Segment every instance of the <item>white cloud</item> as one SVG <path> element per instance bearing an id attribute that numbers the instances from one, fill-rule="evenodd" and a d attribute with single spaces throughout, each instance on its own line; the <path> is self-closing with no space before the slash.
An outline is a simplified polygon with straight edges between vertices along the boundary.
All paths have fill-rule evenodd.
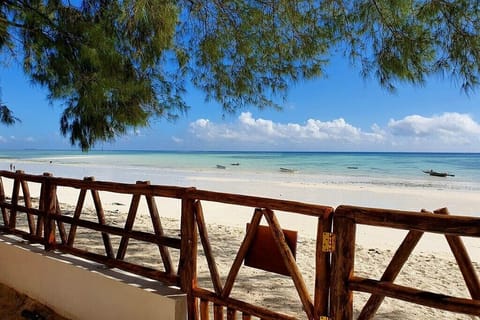
<path id="1" fill-rule="evenodd" d="M 437 115 L 430 117 L 426 117 L 418 115 L 414 115 L 408 116 L 400 120 L 395 120 L 391 119 L 388 124 L 388 129 L 391 134 L 401 140 L 409 140 L 417 144 L 426 143 L 432 143 L 439 147 L 449 147 L 468 146 L 472 147 L 478 150 L 480 145 L 480 124 L 474 121 L 470 115 L 457 113 L 444 113 L 441 115 Z"/>
<path id="2" fill-rule="evenodd" d="M 198 144 L 206 147 L 222 149 L 305 150 L 327 150 L 422 151 L 480 151 L 480 125 L 470 115 L 457 113 L 447 113 L 430 117 L 415 115 L 410 115 L 398 120 L 392 119 L 384 126 L 374 124 L 366 131 L 349 123 L 345 119 L 341 118 L 326 121 L 315 119 L 308 119 L 303 123 L 281 123 L 266 119 L 254 118 L 250 112 L 243 112 L 236 121 L 228 123 L 216 123 L 206 119 L 199 119 L 190 124 L 190 133 Z"/>
<path id="3" fill-rule="evenodd" d="M 439 116 L 434 116 L 429 118 L 418 115 L 414 115 L 408 116 L 403 119 L 398 121 L 391 119 L 388 125 L 393 134 L 412 136 L 451 135 L 457 135 L 460 133 L 469 135 L 473 134 L 476 135 L 480 134 L 480 125 L 473 120 L 469 115 L 456 113 L 445 113 Z"/>
<path id="4" fill-rule="evenodd" d="M 248 145 L 256 148 L 273 146 L 300 149 L 308 149 L 328 147 L 334 147 L 338 144 L 353 147 L 357 144 L 373 143 L 383 141 L 383 136 L 377 132 L 364 132 L 360 129 L 349 124 L 342 118 L 324 122 L 319 120 L 309 119 L 304 124 L 292 123 L 277 123 L 270 120 L 259 118 L 254 118 L 250 112 L 244 112 L 239 116 L 237 121 L 233 123 L 221 124 L 217 124 L 205 119 L 200 119 L 190 124 L 190 131 L 197 139 L 210 142 L 216 142 L 227 145 L 228 142 L 231 146 L 240 145 Z"/>

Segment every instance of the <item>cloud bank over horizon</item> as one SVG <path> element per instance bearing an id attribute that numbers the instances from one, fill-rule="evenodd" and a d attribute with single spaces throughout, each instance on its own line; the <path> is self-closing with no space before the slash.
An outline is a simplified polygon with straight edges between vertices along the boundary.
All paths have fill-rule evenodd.
<path id="1" fill-rule="evenodd" d="M 417 115 L 410 115 L 398 120 L 392 119 L 385 125 L 372 124 L 368 130 L 363 130 L 351 124 L 344 118 L 340 118 L 326 121 L 308 118 L 304 123 L 282 123 L 260 118 L 254 118 L 251 112 L 242 112 L 235 121 L 226 123 L 218 123 L 202 118 L 190 123 L 188 139 L 173 138 L 179 146 L 189 140 L 194 146 L 202 146 L 206 149 L 225 150 L 281 150 L 304 151 L 365 151 L 460 152 L 480 152 L 480 124 L 467 114 L 455 113 L 445 113 L 428 117 Z"/>
<path id="2" fill-rule="evenodd" d="M 181 150 L 218 151 L 341 151 L 363 152 L 367 151 L 382 152 L 480 152 L 480 124 L 468 113 L 447 112 L 430 116 L 414 114 L 398 119 L 390 119 L 382 124 L 374 123 L 366 128 L 355 126 L 347 118 L 325 119 L 308 118 L 302 122 L 284 122 L 256 117 L 250 112 L 243 112 L 231 121 L 213 120 L 206 118 L 200 118 L 177 128 L 175 134 L 166 134 L 162 129 L 150 128 L 132 130 L 126 135 L 118 138 L 116 142 L 100 144 L 96 148 L 109 149 Z M 78 148 L 70 145 L 68 140 L 56 132 L 51 132 L 46 136 L 0 135 L 0 147 L 7 149 L 26 148 L 53 149 Z"/>

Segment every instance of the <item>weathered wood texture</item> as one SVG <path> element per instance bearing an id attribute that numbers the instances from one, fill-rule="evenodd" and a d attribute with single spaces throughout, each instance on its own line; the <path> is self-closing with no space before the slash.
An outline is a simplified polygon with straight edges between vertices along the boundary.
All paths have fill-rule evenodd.
<path id="1" fill-rule="evenodd" d="M 341 320 L 352 319 L 353 315 L 353 293 L 349 288 L 349 282 L 354 271 L 355 245 L 356 226 L 353 220 L 348 217 L 341 217 L 335 217 L 333 227 L 333 231 L 336 235 L 337 242 L 335 251 L 332 256 L 330 298 L 330 317 L 335 320 Z"/>
<path id="2" fill-rule="evenodd" d="M 209 309 L 209 301 L 205 299 L 200 299 L 200 319 L 203 320 L 209 320 L 210 316 Z"/>
<path id="3" fill-rule="evenodd" d="M 372 293 L 406 301 L 413 303 L 454 312 L 480 316 L 480 301 L 453 297 L 446 295 L 424 291 L 413 288 L 393 284 L 390 282 L 385 282 L 353 276 L 350 278 L 348 283 L 350 290 L 353 290 Z"/>
<path id="4" fill-rule="evenodd" d="M 181 281 L 180 286 L 183 291 L 187 293 L 187 304 L 188 320 L 194 320 L 198 318 L 198 307 L 192 291 L 197 285 L 196 269 L 197 267 L 197 232 L 195 222 L 194 209 L 194 204 L 193 200 L 187 199 L 182 199 L 181 226 L 181 245 L 178 272 Z"/>
<path id="5" fill-rule="evenodd" d="M 219 304 L 214 304 L 214 320 L 223 320 L 223 316 L 224 314 L 223 310 L 223 306 Z"/>
<path id="6" fill-rule="evenodd" d="M 156 240 L 164 237 L 164 233 L 159 213 L 153 196 L 149 195 L 145 196 L 150 215 L 155 236 Z M 173 275 L 175 272 L 169 250 L 167 245 L 164 245 L 159 243 L 158 246 L 165 270 L 165 272 Z M 150 182 L 145 182 L 146 184 L 150 185 Z"/>
<path id="7" fill-rule="evenodd" d="M 63 222 L 56 219 L 55 220 L 57 224 L 58 231 L 60 238 L 62 244 L 66 244 L 68 240 L 67 238 L 67 234 L 64 223 Z M 58 200 L 58 196 L 57 195 L 55 200 L 56 206 L 56 216 L 61 216 L 62 214 L 61 207 L 60 209 L 60 204 Z"/>
<path id="8" fill-rule="evenodd" d="M 0 188 L 1 230 L 44 245 L 46 250 L 57 250 L 157 280 L 169 285 L 179 286 L 187 295 L 188 319 L 249 319 L 253 317 L 261 319 L 295 319 L 293 317 L 229 297 L 239 270 L 251 245 L 261 219 L 265 217 L 282 260 L 288 270 L 308 319 L 319 319 L 323 316 L 328 316 L 332 319 L 353 319 L 353 291 L 361 291 L 373 294 L 361 313 L 360 319 L 371 319 L 384 297 L 391 297 L 436 308 L 474 315 L 480 315 L 480 286 L 477 274 L 459 236 L 480 237 L 480 218 L 452 216 L 445 210 L 438 210 L 433 214 L 344 206 L 339 207 L 334 211 L 331 207 L 267 198 L 221 193 L 187 188 L 152 185 L 147 181 L 130 184 L 96 181 L 92 177 L 81 180 L 54 177 L 50 174 L 38 175 L 28 175 L 21 171 L 14 172 L 0 171 Z M 456 298 L 397 285 L 393 282 L 424 232 L 444 234 L 454 254 L 471 295 L 473 299 Z M 252 219 L 223 285 L 222 284 L 209 238 L 201 201 L 205 201 L 244 206 L 254 208 Z M 361 224 L 410 230 L 379 281 L 357 277 L 354 273 L 355 243 L 356 224 Z M 315 284 L 313 293 L 309 293 L 273 210 L 318 217 L 315 265 Z M 101 200 L 101 191 L 133 195 L 124 227 L 118 227 L 107 224 Z M 156 197 L 179 198 L 182 203 L 180 215 L 181 221 L 180 238 L 165 237 L 156 203 Z M 163 263 L 164 271 L 124 261 L 130 239 L 155 244 L 159 249 L 159 259 Z M 101 234 L 104 248 L 104 254 L 94 253 L 76 247 L 76 227 L 86 228 Z M 197 285 L 197 240 L 199 238 L 205 254 L 213 287 L 213 292 Z M 72 216 L 66 215 L 61 210 L 57 195 L 58 187 L 80 189 L 75 209 Z M 153 227 L 153 233 L 133 230 L 139 207 L 139 201 L 143 196 L 146 200 Z M 97 222 L 81 219 L 87 194 L 93 198 Z M 333 230 L 336 237 L 336 250 L 332 253 L 322 251 L 322 235 Z M 37 183 L 41 185 L 38 209 L 33 207 L 28 183 Z M 10 202 L 6 198 L 3 179 L 14 180 Z M 17 229 L 17 217 L 25 213 L 28 231 Z M 172 264 L 169 249 L 180 249 L 177 270 Z M 121 236 L 120 243 L 116 251 L 110 240 L 110 235 Z M 65 225 L 70 226 L 67 233 Z"/>
<path id="9" fill-rule="evenodd" d="M 359 319 L 371 319 L 385 297 L 395 298 L 413 303 L 454 312 L 475 315 L 480 315 L 480 301 L 478 297 L 480 286 L 478 277 L 461 239 L 461 235 L 480 237 L 480 219 L 476 218 L 455 216 L 449 216 L 446 209 L 437 210 L 435 215 L 425 212 L 419 213 L 347 206 L 339 206 L 335 212 L 334 230 L 337 234 L 337 252 L 333 255 L 332 268 L 331 314 L 333 319 L 352 319 L 352 291 L 360 291 L 373 294 L 360 314 Z M 471 295 L 472 299 L 459 298 L 437 293 L 429 292 L 394 284 L 393 282 L 424 232 L 430 232 L 444 234 L 453 252 Z M 355 276 L 353 267 L 354 263 L 355 235 L 354 229 L 355 224 L 362 224 L 410 230 L 406 237 L 392 259 L 380 281 Z M 342 309 L 341 304 L 342 300 L 346 304 Z"/>
<path id="10" fill-rule="evenodd" d="M 413 230 L 440 234 L 461 236 L 480 237 L 480 219 L 473 217 L 446 215 L 434 215 L 416 212 L 410 212 L 395 210 L 346 206 L 341 205 L 335 211 L 335 219 L 339 216 L 347 217 L 355 221 L 355 223 L 360 224 L 375 226 L 407 230 Z"/>
<path id="11" fill-rule="evenodd" d="M 200 298 L 201 318 L 205 316 L 207 306 L 205 301 L 209 301 L 213 306 L 213 319 L 224 319 L 226 313 L 226 319 L 236 319 L 241 312 L 242 319 L 249 319 L 253 316 L 263 319 L 282 319 L 290 317 L 232 299 L 230 293 L 235 283 L 237 275 L 247 254 L 251 247 L 262 217 L 266 218 L 273 240 L 273 245 L 277 247 L 280 255 L 280 262 L 285 265 L 298 293 L 299 298 L 306 313 L 308 319 L 319 319 L 315 316 L 315 312 L 327 315 L 329 273 L 318 276 L 318 290 L 314 293 L 327 298 L 319 303 L 316 311 L 295 260 L 274 212 L 266 208 L 255 208 L 243 240 L 240 245 L 227 276 L 223 288 L 218 272 L 208 236 L 201 203 L 197 200 L 195 204 L 195 215 L 201 241 L 207 261 L 213 286 L 214 292 L 202 288 L 196 287 L 193 292 L 195 297 Z M 317 256 L 319 272 L 329 272 L 329 268 L 325 267 L 329 264 L 329 255 L 325 254 Z M 330 231 L 331 225 L 331 215 L 326 215 L 326 221 L 323 215 L 319 215 L 319 231 Z"/>
<path id="12" fill-rule="evenodd" d="M 46 180 L 44 184 L 44 206 L 46 213 L 44 224 L 44 238 L 45 240 L 44 245 L 46 250 L 53 250 L 55 246 L 56 242 L 55 233 L 55 224 L 54 215 L 56 215 L 56 185 L 50 180 Z M 49 174 L 44 174 L 44 176 L 52 176 Z"/>
<path id="13" fill-rule="evenodd" d="M 331 253 L 322 251 L 322 242 L 323 234 L 331 232 L 332 225 L 333 213 L 325 219 L 319 216 L 317 224 L 316 246 L 315 255 L 316 257 L 315 262 L 316 266 L 315 277 L 314 308 L 314 318 L 319 320 L 321 316 L 325 316 L 329 314 L 328 306 L 330 286 L 330 280 L 331 268 L 330 270 Z"/>
<path id="14" fill-rule="evenodd" d="M 283 314 L 258 306 L 247 303 L 243 301 L 228 297 L 227 298 L 223 298 L 212 292 L 208 290 L 200 288 L 194 288 L 193 292 L 195 296 L 206 301 L 209 301 L 215 305 L 222 310 L 222 316 L 223 314 L 223 307 L 231 308 L 243 313 L 247 318 L 253 316 L 262 319 L 269 319 L 273 320 L 277 319 L 282 320 L 292 320 L 297 319 L 296 317 Z"/>
<path id="15" fill-rule="evenodd" d="M 276 217 L 273 211 L 266 209 L 264 213 L 272 232 L 273 237 L 280 250 L 280 253 L 283 259 L 284 263 L 289 271 L 292 279 L 296 288 L 304 309 L 309 319 L 313 319 L 314 317 L 313 306 L 308 289 L 307 289 L 301 273 L 296 263 L 292 253 L 286 242 L 284 234 Z"/>
<path id="16" fill-rule="evenodd" d="M 477 274 L 463 242 L 459 236 L 445 235 L 445 236 L 453 254 L 461 271 L 472 298 L 480 301 L 480 283 L 479 278 Z M 447 208 L 442 208 L 433 212 L 436 214 L 449 215 L 449 212 Z"/>
<path id="17" fill-rule="evenodd" d="M 12 208 L 10 209 L 9 224 L 9 228 L 14 229 L 16 228 L 17 216 L 17 210 L 19 196 L 20 182 L 21 177 L 17 176 L 14 180 L 12 194 L 11 200 Z M 23 174 L 19 170 L 18 174 Z"/>
<path id="18" fill-rule="evenodd" d="M 244 239 L 238 251 L 226 280 L 221 296 L 225 298 L 229 297 L 235 281 L 236 277 L 248 250 L 253 240 L 255 233 L 255 231 L 261 220 L 263 213 L 261 209 L 256 209 L 248 228 Z"/>
<path id="19" fill-rule="evenodd" d="M 199 234 L 203 249 L 205 253 L 206 258 L 213 286 L 215 293 L 219 295 L 222 293 L 222 285 L 220 277 L 209 239 L 206 225 L 203 213 L 203 209 L 201 205 L 200 201 L 195 201 L 195 216 L 197 224 Z"/>
<path id="20" fill-rule="evenodd" d="M 386 282 L 393 282 L 396 278 L 411 254 L 424 233 L 419 231 L 409 231 L 409 232 L 395 253 L 391 261 L 387 267 L 380 280 Z M 370 319 L 374 316 L 384 299 L 384 296 L 376 295 L 371 295 L 371 296 L 363 308 L 357 320 L 365 320 Z M 424 214 L 429 212 L 422 210 Z"/>
<path id="21" fill-rule="evenodd" d="M 410 231 L 396 252 L 387 268 L 381 277 L 381 281 L 385 282 L 389 282 L 393 283 L 400 271 L 424 233 L 417 231 Z M 369 299 L 362 310 L 357 320 L 364 319 L 370 319 L 374 316 L 384 299 L 384 296 L 377 295 L 373 294 Z"/>
<path id="22" fill-rule="evenodd" d="M 21 180 L 20 182 L 23 193 L 24 203 L 25 203 L 25 207 L 30 208 L 28 209 L 32 208 L 32 203 L 29 189 L 28 184 L 25 180 Z M 29 230 L 30 234 L 33 234 L 35 229 L 35 224 L 34 217 L 31 213 L 27 212 L 26 211 Z"/>
<path id="23" fill-rule="evenodd" d="M 258 207 L 263 208 L 268 208 L 271 210 L 278 210 L 312 216 L 319 217 L 328 218 L 333 211 L 333 207 L 291 201 L 267 198 L 233 194 L 215 192 L 195 189 L 186 195 L 190 198 L 206 201 L 210 201 L 228 204 L 246 206 L 256 208 Z"/>
<path id="24" fill-rule="evenodd" d="M 12 197 L 10 203 L 6 202 L 3 181 L 0 189 L 4 196 L 0 198 L 0 205 L 6 217 L 4 226 L 0 226 L 0 229 L 19 236 L 32 242 L 44 244 L 46 250 L 57 250 L 69 253 L 113 267 L 132 272 L 164 282 L 170 285 L 179 285 L 181 279 L 173 268 L 167 247 L 181 249 L 181 238 L 164 237 L 163 231 L 155 201 L 150 194 L 145 195 L 154 230 L 154 234 L 145 232 L 132 230 L 133 223 L 138 206 L 133 203 L 128 214 L 128 224 L 122 228 L 107 224 L 99 191 L 95 188 L 96 182 L 94 178 L 90 177 L 85 178 L 82 182 L 73 184 L 81 186 L 73 217 L 62 214 L 56 191 L 58 186 L 62 183 L 73 181 L 69 179 L 56 178 L 48 173 L 38 176 L 26 175 L 21 171 L 14 173 L 16 174 L 0 172 L 0 177 L 13 179 Z M 128 245 L 126 240 L 121 241 L 116 259 L 109 235 L 117 235 L 125 239 L 133 239 L 158 245 L 165 272 L 122 261 Z M 94 231 L 98 231 L 101 234 L 105 251 L 104 255 L 99 254 L 75 247 L 76 230 L 78 226 Z M 90 192 L 94 204 L 98 222 L 80 219 L 84 209 L 85 197 Z M 38 209 L 32 208 L 30 194 L 28 186 L 28 182 L 41 183 Z M 16 229 L 17 215 L 26 212 L 29 232 Z M 24 205 L 20 204 L 21 192 L 23 192 Z M 149 186 L 147 182 L 141 182 L 142 187 Z M 65 228 L 65 224 L 70 226 L 68 233 Z M 112 185 L 100 182 L 100 185 Z M 168 194 L 172 188 L 166 188 Z M 35 217 L 38 219 L 35 228 Z M 58 226 L 58 240 L 56 232 Z M 134 194 L 137 198 L 142 196 Z M 72 187 L 66 185 L 61 187 Z"/>
<path id="25" fill-rule="evenodd" d="M 5 191 L 4 188 L 3 179 L 0 175 L 0 203 L 4 204 L 5 203 L 6 203 Z M 2 217 L 3 221 L 3 227 L 9 226 L 9 223 L 8 216 L 6 208 L 2 205 L 1 208 Z"/>

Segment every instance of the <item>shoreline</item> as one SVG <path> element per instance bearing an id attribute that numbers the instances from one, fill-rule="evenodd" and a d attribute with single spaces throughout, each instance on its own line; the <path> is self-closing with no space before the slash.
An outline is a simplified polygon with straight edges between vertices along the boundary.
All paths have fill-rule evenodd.
<path id="1" fill-rule="evenodd" d="M 274 179 L 260 179 L 256 176 L 233 176 L 209 175 L 203 175 L 193 172 L 180 176 L 175 172 L 166 175 L 162 184 L 152 178 L 152 184 L 188 187 L 225 193 L 230 193 L 294 201 L 336 207 L 345 205 L 419 212 L 424 209 L 430 212 L 447 207 L 451 215 L 457 215 L 479 217 L 479 204 L 477 192 L 458 191 L 371 185 L 361 185 L 302 182 L 296 177 L 273 176 Z M 401 242 L 407 231 L 359 225 L 357 232 L 357 243 L 367 248 L 395 250 Z M 210 222 L 243 229 L 249 220 L 250 209 L 216 203 L 204 203 L 205 213 Z M 298 218 L 298 215 L 280 213 L 279 218 L 283 228 L 297 231 L 304 236 L 314 238 L 316 230 L 312 225 L 312 220 L 307 217 Z M 416 247 L 416 252 L 423 252 L 440 254 L 445 257 L 451 256 L 451 251 L 442 235 L 426 234 Z M 129 195 L 106 194 L 101 197 L 104 203 L 121 204 L 125 206 L 106 206 L 106 209 L 123 210 L 130 204 Z M 136 181 L 150 179 L 139 179 L 128 181 L 129 176 L 135 172 L 123 172 L 113 168 L 113 172 L 104 172 L 103 177 L 112 177 L 116 175 L 119 179 L 105 179 L 94 175 L 97 181 L 106 181 L 128 183 L 132 184 Z M 170 218 L 178 218 L 179 203 L 171 199 L 162 199 L 160 214 Z M 462 237 L 472 259 L 480 260 L 480 243 L 478 239 Z M 59 201 L 69 204 L 75 204 L 79 194 L 73 189 L 69 189 L 59 197 Z M 42 170 L 58 177 L 78 178 L 78 171 L 68 176 L 62 175 L 54 170 Z M 13 181 L 4 181 L 7 196 L 12 192 Z M 149 172 L 144 172 L 142 178 L 148 178 Z M 55 166 L 47 166 L 42 169 L 55 169 Z M 28 175 L 33 173 L 25 170 Z"/>
<path id="2" fill-rule="evenodd" d="M 80 178 L 93 175 L 97 181 L 108 181 L 134 184 L 137 180 L 149 181 L 153 184 L 188 187 L 206 190 L 288 200 L 336 207 L 340 205 L 349 205 L 420 212 L 423 209 L 430 211 L 446 207 L 452 215 L 459 215 L 480 217 L 478 191 L 462 191 L 405 186 L 401 187 L 369 184 L 348 184 L 340 182 L 333 184 L 325 181 L 303 180 L 303 175 L 289 174 L 239 174 L 213 169 L 209 172 L 156 170 L 146 170 L 139 168 L 132 170 L 115 167 L 110 168 L 98 167 L 80 167 L 68 165 L 44 164 L 38 164 L 33 167 L 29 164 L 19 163 L 16 170 L 22 170 L 28 174 L 41 174 L 46 171 L 57 177 Z M 394 238 L 396 243 L 401 243 L 399 236 L 404 233 L 395 230 L 396 237 L 383 237 L 382 232 L 370 227 L 364 227 L 373 230 L 374 235 L 369 238 L 368 233 L 359 232 L 359 243 L 370 247 L 387 245 Z M 232 216 L 237 212 L 227 217 L 223 215 L 221 205 L 212 204 L 208 211 L 216 223 L 244 228 L 244 222 Z M 314 232 L 307 221 L 284 218 L 288 224 L 285 228 L 296 229 L 313 237 Z M 433 250 L 437 252 L 449 253 L 448 246 L 441 244 L 437 247 L 438 239 L 432 239 L 425 244 L 421 241 L 419 245 L 427 251 Z M 480 257 L 480 244 L 476 244 L 472 241 L 467 241 L 472 243 L 472 257 Z M 74 195 L 66 195 L 66 203 L 76 202 Z M 110 202 L 130 203 L 128 197 L 123 199 L 115 199 Z M 390 232 L 384 228 L 386 234 Z M 388 248 L 393 249 L 391 243 Z"/>

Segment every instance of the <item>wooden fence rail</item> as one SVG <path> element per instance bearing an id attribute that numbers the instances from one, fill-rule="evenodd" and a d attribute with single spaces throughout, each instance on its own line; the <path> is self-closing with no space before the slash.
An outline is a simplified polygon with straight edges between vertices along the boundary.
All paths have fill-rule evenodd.
<path id="1" fill-rule="evenodd" d="M 152 185 L 144 181 L 128 184 L 98 181 L 91 177 L 80 180 L 53 177 L 49 174 L 33 175 L 17 172 L 0 171 L 0 204 L 3 220 L 0 230 L 17 235 L 29 241 L 43 244 L 46 250 L 56 250 L 154 279 L 169 285 L 178 286 L 186 293 L 189 319 L 207 319 L 211 315 L 216 319 L 223 319 L 224 313 L 227 319 L 234 319 L 236 315 L 242 315 L 243 320 L 253 317 L 261 319 L 293 319 L 294 317 L 233 298 L 230 294 L 241 265 L 252 244 L 260 220 L 264 217 L 274 232 L 272 236 L 280 254 L 280 262 L 284 263 L 298 293 L 299 299 L 309 319 L 327 316 L 330 273 L 329 267 L 330 253 L 321 251 L 322 234 L 331 230 L 333 208 L 290 201 L 206 191 L 188 188 Z M 250 226 L 224 283 L 222 284 L 210 242 L 202 207 L 204 201 L 251 207 L 254 213 Z M 309 293 L 273 210 L 277 210 L 316 217 L 318 222 L 318 234 L 314 293 Z M 127 194 L 133 197 L 123 227 L 107 224 L 100 192 Z M 158 245 L 163 269 L 159 270 L 124 260 L 131 239 Z M 156 204 L 157 198 L 168 198 L 181 200 L 179 237 L 166 236 L 163 231 L 160 216 Z M 104 254 L 77 247 L 77 228 L 83 228 L 100 233 Z M 214 291 L 199 286 L 197 279 L 197 242 L 203 249 Z M 139 202 L 142 197 L 146 200 L 154 232 L 137 231 L 133 227 L 139 208 Z M 67 213 L 58 200 L 57 191 L 62 188 L 78 189 L 79 193 L 73 213 Z M 93 200 L 97 221 L 83 219 L 85 208 L 85 199 L 89 194 Z M 29 189 L 30 182 L 41 185 L 38 207 L 34 208 Z M 14 180 L 10 202 L 6 197 L 2 178 Z M 19 229 L 16 222 L 22 214 L 27 218 L 29 230 Z M 179 250 L 178 266 L 174 268 L 169 250 Z M 121 237 L 117 245 L 112 244 L 112 236 Z"/>
<path id="2" fill-rule="evenodd" d="M 445 209 L 438 211 L 434 214 L 377 209 L 348 206 L 340 206 L 335 210 L 334 221 L 334 232 L 337 236 L 337 250 L 332 257 L 331 303 L 330 314 L 333 319 L 353 319 L 353 291 L 359 291 L 373 294 L 360 314 L 359 319 L 371 319 L 385 296 L 406 301 L 413 303 L 454 312 L 480 316 L 480 282 L 474 270 L 470 259 L 459 236 L 480 237 L 480 219 L 471 217 L 449 216 Z M 424 232 L 444 234 L 449 241 L 470 292 L 472 299 L 458 298 L 439 293 L 434 293 L 394 284 L 393 282 L 408 257 Z M 377 280 L 355 276 L 354 269 L 356 224 L 387 227 L 392 228 L 410 230 L 406 237 L 395 254 L 381 279 Z"/>
<path id="3" fill-rule="evenodd" d="M 480 316 L 480 286 L 477 274 L 459 236 L 480 237 L 480 218 L 452 216 L 445 210 L 436 211 L 435 214 L 341 206 L 335 210 L 331 207 L 283 200 L 215 192 L 179 187 L 152 185 L 146 180 L 131 184 L 97 181 L 93 178 L 78 179 L 58 178 L 49 174 L 31 175 L 20 172 L 0 171 L 0 231 L 19 236 L 29 241 L 42 244 L 46 250 L 57 250 L 176 286 L 186 293 L 189 319 L 268 319 L 296 319 L 297 317 L 256 305 L 231 296 L 240 268 L 257 246 L 263 228 L 267 228 L 268 239 L 272 244 L 268 251 L 275 252 L 272 261 L 254 261 L 255 267 L 290 277 L 306 319 L 353 319 L 353 291 L 369 292 L 371 296 L 358 319 L 371 319 L 386 296 L 445 310 Z M 416 245 L 426 231 L 445 235 L 463 275 L 472 299 L 452 297 L 397 285 L 393 282 Z M 222 281 L 205 219 L 204 206 L 207 202 L 246 207 L 252 209 L 250 222 L 226 276 Z M 379 281 L 356 276 L 354 270 L 356 224 L 410 230 Z M 276 211 L 313 217 L 316 221 L 314 289 L 310 293 L 295 259 L 295 249 L 292 245 L 292 234 L 281 228 Z M 131 199 L 123 226 L 109 223 L 102 203 L 101 192 L 130 195 Z M 158 268 L 125 259 L 132 239 L 158 247 Z M 161 198 L 175 199 L 180 205 L 178 216 L 180 223 L 178 232 L 172 235 L 165 232 L 157 202 Z M 78 228 L 96 232 L 100 237 L 96 251 L 79 246 Z M 142 199 L 147 203 L 146 209 L 152 225 L 152 232 L 133 228 L 140 209 L 139 203 Z M 67 209 L 59 200 L 59 191 L 62 187 L 79 190 L 74 209 Z M 211 289 L 199 284 L 197 258 L 201 254 L 205 257 Z M 92 198 L 95 216 L 86 220 L 86 197 Z M 32 183 L 40 186 L 38 204 L 31 195 Z M 5 194 L 4 179 L 12 180 L 11 196 Z M 266 226 L 259 226 L 262 219 L 266 220 Z"/>

